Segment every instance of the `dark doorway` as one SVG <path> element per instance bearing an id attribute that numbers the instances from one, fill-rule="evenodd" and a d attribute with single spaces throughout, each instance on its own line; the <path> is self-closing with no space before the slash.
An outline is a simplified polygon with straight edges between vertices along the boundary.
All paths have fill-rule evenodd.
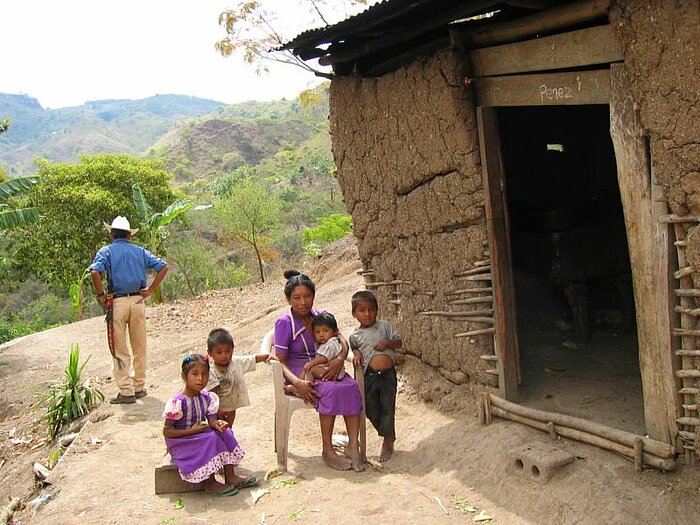
<path id="1" fill-rule="evenodd" d="M 618 188 L 615 157 L 609 132 L 609 111 L 606 105 L 589 106 L 500 108 L 498 114 L 505 174 L 522 377 L 521 403 L 543 409 L 573 415 L 642 434 L 645 428 L 631 275 L 622 205 Z"/>

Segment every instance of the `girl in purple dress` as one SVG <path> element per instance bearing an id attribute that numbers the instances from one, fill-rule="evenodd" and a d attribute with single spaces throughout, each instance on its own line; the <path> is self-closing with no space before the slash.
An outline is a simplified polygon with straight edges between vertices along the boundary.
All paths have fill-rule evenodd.
<path id="1" fill-rule="evenodd" d="M 333 469 L 363 471 L 364 467 L 360 459 L 359 442 L 360 417 L 362 406 L 361 396 L 356 382 L 347 374 L 340 380 L 336 380 L 338 373 L 343 366 L 349 347 L 346 339 L 339 332 L 338 337 L 343 347 L 341 354 L 327 363 L 328 370 L 321 380 L 303 380 L 303 366 L 315 356 L 315 343 L 311 326 L 312 318 L 319 313 L 313 309 L 315 294 L 315 284 L 309 277 L 291 269 L 284 274 L 287 279 L 284 291 L 291 310 L 279 318 L 275 324 L 274 343 L 276 356 L 283 365 L 285 378 L 289 385 L 286 389 L 309 403 L 314 404 L 319 415 L 323 447 L 323 461 Z M 338 455 L 332 445 L 332 434 L 336 415 L 344 416 L 349 441 L 346 458 Z"/>
<path id="2" fill-rule="evenodd" d="M 182 365 L 182 375 L 186 387 L 167 402 L 164 412 L 165 423 L 163 431 L 167 448 L 183 480 L 192 483 L 205 482 L 205 492 L 219 496 L 233 496 L 244 486 L 250 486 L 258 479 L 240 477 L 235 474 L 234 468 L 244 456 L 244 452 L 225 421 L 217 419 L 219 404 L 218 396 L 214 393 L 203 390 L 209 379 L 209 361 L 203 354 L 192 354 L 185 356 Z M 215 475 L 222 467 L 224 471 L 225 485 L 215 480 Z"/>

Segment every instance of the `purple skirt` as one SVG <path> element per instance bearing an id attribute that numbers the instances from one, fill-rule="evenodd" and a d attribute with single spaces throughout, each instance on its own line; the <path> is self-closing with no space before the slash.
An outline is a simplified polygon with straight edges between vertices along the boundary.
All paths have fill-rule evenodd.
<path id="1" fill-rule="evenodd" d="M 353 416 L 361 414 L 362 404 L 361 395 L 357 383 L 347 373 L 341 381 L 325 381 L 317 380 L 317 385 L 315 389 L 320 396 L 316 407 L 318 413 L 324 415 L 344 415 Z"/>
<path id="2" fill-rule="evenodd" d="M 211 430 L 190 436 L 175 438 L 166 438 L 166 446 L 183 480 L 192 483 L 198 483 L 207 479 L 213 474 L 217 473 L 225 465 L 237 465 L 244 456 L 244 452 L 238 443 L 230 428 L 222 432 Z"/>

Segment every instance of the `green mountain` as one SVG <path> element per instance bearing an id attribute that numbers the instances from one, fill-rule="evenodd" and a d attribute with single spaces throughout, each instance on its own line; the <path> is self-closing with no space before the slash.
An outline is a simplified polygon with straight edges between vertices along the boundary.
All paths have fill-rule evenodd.
<path id="1" fill-rule="evenodd" d="M 202 116 L 214 112 L 225 105 L 220 102 L 179 95 L 160 95 L 138 100 L 106 100 L 89 102 L 81 106 L 56 109 L 45 109 L 33 97 L 0 93 L 0 117 L 10 117 L 12 124 L 0 140 L 0 165 L 12 175 L 25 175 L 34 172 L 33 161 L 37 156 L 55 161 L 74 161 L 80 154 L 99 153 L 125 153 L 138 155 L 143 154 L 157 141 L 184 119 Z"/>

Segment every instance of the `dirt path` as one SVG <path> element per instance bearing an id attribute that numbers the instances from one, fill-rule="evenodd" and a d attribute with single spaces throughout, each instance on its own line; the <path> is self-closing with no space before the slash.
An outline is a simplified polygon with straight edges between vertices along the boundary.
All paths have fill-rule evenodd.
<path id="1" fill-rule="evenodd" d="M 285 307 L 281 281 L 208 294 L 194 300 L 149 309 L 149 396 L 130 406 L 101 405 L 50 474 L 52 484 L 34 495 L 54 495 L 38 509 L 28 508 L 15 514 L 16 523 L 66 524 L 129 523 L 161 524 L 278 523 L 356 523 L 358 518 L 379 523 L 471 523 L 483 510 L 495 523 L 514 524 L 537 523 L 694 523 L 700 513 L 700 484 L 696 467 L 667 475 L 651 470 L 636 475 L 630 462 L 606 452 L 575 442 L 559 441 L 555 444 L 578 457 L 545 485 L 506 470 L 509 450 L 533 441 L 549 442 L 543 433 L 502 421 L 481 429 L 472 414 L 457 413 L 445 414 L 419 401 L 407 386 L 399 393 L 397 420 L 399 435 L 395 457 L 381 469 L 370 468 L 362 474 L 332 471 L 321 463 L 318 421 L 313 411 L 300 411 L 293 416 L 290 440 L 290 472 L 263 485 L 271 491 L 253 505 L 249 488 L 233 498 L 215 498 L 197 493 L 156 496 L 154 492 L 154 467 L 164 455 L 161 415 L 164 401 L 181 387 L 177 368 L 181 354 L 196 348 L 202 351 L 206 333 L 215 326 L 226 326 L 234 332 L 237 353 L 254 353 L 262 336 Z M 27 496 L 33 483 L 32 463 L 46 460 L 54 446 L 41 443 L 41 434 L 31 431 L 33 395 L 46 380 L 56 378 L 63 370 L 70 345 L 78 342 L 84 355 L 94 355 L 86 370 L 109 397 L 115 394 L 114 384 L 103 379 L 111 373 L 101 317 L 26 337 L 0 349 L 0 496 Z M 262 475 L 276 464 L 272 441 L 273 405 L 270 369 L 260 364 L 256 371 L 246 376 L 253 405 L 239 411 L 234 431 L 247 452 L 240 471 Z M 354 325 L 348 311 L 350 293 L 362 287 L 352 250 L 343 247 L 309 271 L 318 280 L 317 305 L 336 313 L 345 332 Z M 380 440 L 369 427 L 369 457 L 376 461 Z M 278 481 L 296 477 L 298 483 L 279 488 Z M 184 508 L 175 508 L 180 497 Z"/>

